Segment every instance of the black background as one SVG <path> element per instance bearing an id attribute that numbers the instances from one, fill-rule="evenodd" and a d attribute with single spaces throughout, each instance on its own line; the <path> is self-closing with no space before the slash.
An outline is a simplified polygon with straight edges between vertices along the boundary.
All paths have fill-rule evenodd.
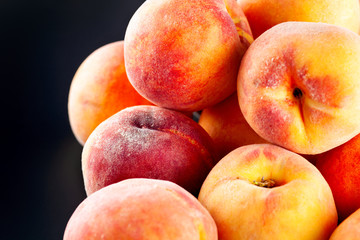
<path id="1" fill-rule="evenodd" d="M 128 22 L 136 10 L 144 1 L 133 0 L 129 1 L 119 0 L 98 1 L 92 0 L 64 0 L 60 1 L 46 0 L 8 0 L 1 1 L 0 8 L 1 96 L 2 127 L 1 142 L 1 225 L 0 239 L 62 239 L 67 222 L 78 205 L 85 197 L 81 168 L 81 154 L 82 148 L 73 135 L 69 124 L 67 110 L 67 100 L 70 84 L 77 69 L 83 60 L 97 48 L 114 41 L 123 40 Z"/>

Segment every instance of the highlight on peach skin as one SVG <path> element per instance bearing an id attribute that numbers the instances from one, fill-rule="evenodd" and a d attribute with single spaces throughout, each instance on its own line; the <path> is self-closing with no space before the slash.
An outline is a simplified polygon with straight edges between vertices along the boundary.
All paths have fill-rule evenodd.
<path id="1" fill-rule="evenodd" d="M 81 145 L 83 145 L 93 130 L 103 121 L 117 112 L 127 107 L 138 105 L 149 105 L 153 104 L 140 96 L 130 83 L 125 70 L 124 55 L 124 41 L 117 41 L 103 46 L 91 53 L 82 63 L 76 72 L 70 87 L 68 101 L 68 113 L 71 127 L 74 134 Z"/>
<path id="2" fill-rule="evenodd" d="M 217 229 L 214 221 L 206 209 L 200 204 L 196 198 L 179 186 L 171 182 L 162 180 L 146 179 L 129 179 L 106 187 L 102 189 L 85 199 L 76 209 L 69 220 L 66 227 L 63 240 L 117 239 L 126 240 L 171 240 L 217 240 Z"/>
<path id="3" fill-rule="evenodd" d="M 202 186 L 198 199 L 208 210 L 217 224 L 219 239 L 226 240 L 253 239 L 278 239 L 327 240 L 336 227 L 338 218 L 333 197 L 329 186 L 319 171 L 302 156 L 275 145 L 267 144 L 254 144 L 238 148 L 231 152 L 218 162 L 210 172 Z"/>
<path id="4" fill-rule="evenodd" d="M 266 143 L 266 141 L 262 138 L 249 126 L 240 110 L 237 94 L 233 93 L 230 97 L 215 105 L 202 110 L 200 117 L 198 122 L 208 133 L 213 140 L 221 158 L 233 150 L 241 146 L 259 143 Z"/>
<path id="5" fill-rule="evenodd" d="M 321 154 L 314 156 L 316 166 L 322 174 L 329 184 L 332 190 L 336 205 L 340 221 L 342 221 L 355 211 L 360 208 L 360 189 L 359 185 L 360 173 L 360 134 L 338 147 Z"/>
<path id="6" fill-rule="evenodd" d="M 200 0 L 196 1 L 188 0 L 146 0 L 131 18 L 126 31 L 124 40 L 125 44 L 125 66 L 131 83 L 140 94 L 158 106 L 181 111 L 198 111 L 221 101 L 236 91 L 236 80 L 241 58 L 253 39 L 247 20 L 238 4 L 235 0 Z"/>
<path id="7" fill-rule="evenodd" d="M 359 0 L 353 0 L 291 0 L 284 1 L 272 0 L 237 0 L 238 3 L 242 8 L 249 22 L 249 23 L 255 39 L 267 30 L 280 23 L 291 21 L 314 22 L 321 22 L 344 27 L 359 34 L 360 26 L 359 18 L 360 20 Z"/>
<path id="8" fill-rule="evenodd" d="M 281 146 L 300 154 L 319 154 L 341 145 L 360 133 L 360 40 L 360 36 L 353 32 L 344 28 L 333 25 L 322 23 L 286 22 L 277 25 L 267 31 L 254 41 L 244 56 L 240 68 L 238 78 L 238 92 L 240 108 L 245 118 L 254 131 L 267 141 Z"/>
<path id="9" fill-rule="evenodd" d="M 178 184 L 196 196 L 207 174 L 218 160 L 213 141 L 204 129 L 195 121 L 181 113 L 155 106 L 134 106 L 122 110 L 101 123 L 90 136 L 84 146 L 82 154 L 82 167 L 86 193 L 89 195 L 106 186 L 125 179 L 138 177 L 160 179 L 172 181 Z"/>

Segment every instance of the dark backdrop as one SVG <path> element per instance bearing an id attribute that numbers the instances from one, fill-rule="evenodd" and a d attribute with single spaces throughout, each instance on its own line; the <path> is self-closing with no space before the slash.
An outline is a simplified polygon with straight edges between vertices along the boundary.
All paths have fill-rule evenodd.
<path id="1" fill-rule="evenodd" d="M 46 0 L 2 0 L 0 6 L 1 97 L 1 131 L 1 198 L 1 239 L 62 239 L 66 223 L 77 206 L 85 197 L 81 168 L 81 156 L 82 146 L 77 142 L 70 129 L 67 112 L 67 100 L 70 84 L 75 72 L 83 60 L 92 52 L 105 44 L 123 39 L 128 22 L 135 11 L 145 1 L 133 0 L 129 1 L 121 0 L 64 0 L 60 1 Z"/>

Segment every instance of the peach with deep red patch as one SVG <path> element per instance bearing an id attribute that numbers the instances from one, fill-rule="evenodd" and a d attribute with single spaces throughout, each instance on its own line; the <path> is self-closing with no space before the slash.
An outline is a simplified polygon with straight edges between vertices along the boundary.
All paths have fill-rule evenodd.
<path id="1" fill-rule="evenodd" d="M 245 118 L 254 131 L 267 141 L 301 154 L 318 154 L 329 150 L 344 143 L 349 140 L 360 132 L 360 82 L 358 77 L 360 73 L 360 36 L 349 30 L 333 25 L 321 23 L 285 22 L 272 28 L 255 40 L 244 56 L 238 75 L 238 92 L 240 108 Z"/>
<path id="2" fill-rule="evenodd" d="M 85 188 L 88 195 L 108 185 L 130 178 L 149 178 L 173 181 L 197 196 L 202 183 L 209 171 L 218 160 L 213 141 L 203 128 L 196 122 L 181 113 L 155 106 L 133 106 L 125 109 L 117 113 L 100 124 L 90 136 L 84 146 L 82 154 L 82 165 Z"/>
<path id="3" fill-rule="evenodd" d="M 336 205 L 340 221 L 342 221 L 355 211 L 360 208 L 360 190 L 359 186 L 360 166 L 360 134 L 359 134 L 347 142 L 333 149 L 321 154 L 314 156 L 316 166 L 320 171 L 329 184 L 332 190 Z"/>
<path id="4" fill-rule="evenodd" d="M 144 179 L 129 179 L 106 187 L 93 194 L 84 200 L 77 208 L 72 215 L 67 224 L 63 240 L 113 239 L 130 240 L 167 240 L 171 239 L 176 240 L 217 240 L 217 231 L 214 221 L 206 209 L 200 204 L 196 198 L 179 186 L 171 182 L 162 180 Z"/>
<path id="5" fill-rule="evenodd" d="M 221 101 L 236 91 L 236 78 L 241 59 L 252 40 L 252 35 L 245 16 L 236 1 L 208 0 L 191 1 L 185 0 L 148 0 L 135 12 L 128 25 L 125 35 L 125 65 L 130 81 L 140 94 L 159 106 L 182 111 L 197 111 Z"/>
<path id="6" fill-rule="evenodd" d="M 269 144 L 254 144 L 238 148 L 231 152 L 218 162 L 210 172 L 202 186 L 198 199 L 208 210 L 214 219 L 218 227 L 219 239 L 225 240 L 252 239 L 286 239 L 327 240 L 337 225 L 337 213 L 330 187 L 315 166 L 310 163 L 300 155 L 277 146 Z"/>
<path id="7" fill-rule="evenodd" d="M 68 101 L 68 113 L 71 127 L 74 134 L 81 145 L 84 145 L 88 137 L 95 128 L 103 121 L 117 112 L 127 107 L 138 105 L 153 105 L 141 96 L 133 87 L 128 80 L 125 69 L 124 56 L 124 41 L 117 41 L 103 46 L 91 53 L 82 63 L 74 76 L 70 87 Z"/>

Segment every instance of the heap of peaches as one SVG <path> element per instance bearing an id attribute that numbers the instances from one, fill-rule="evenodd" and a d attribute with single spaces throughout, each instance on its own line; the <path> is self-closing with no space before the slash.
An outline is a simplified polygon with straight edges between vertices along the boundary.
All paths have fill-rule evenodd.
<path id="1" fill-rule="evenodd" d="M 360 12 L 358 0 L 286 0 L 147 0 L 138 9 L 129 21 L 124 39 L 103 46 L 91 53 L 80 66 L 75 74 L 69 90 L 68 109 L 70 124 L 75 137 L 83 147 L 81 159 L 84 186 L 87 196 L 70 217 L 64 232 L 64 240 L 109 239 L 134 240 L 150 239 L 167 240 L 314 239 L 360 239 Z"/>

